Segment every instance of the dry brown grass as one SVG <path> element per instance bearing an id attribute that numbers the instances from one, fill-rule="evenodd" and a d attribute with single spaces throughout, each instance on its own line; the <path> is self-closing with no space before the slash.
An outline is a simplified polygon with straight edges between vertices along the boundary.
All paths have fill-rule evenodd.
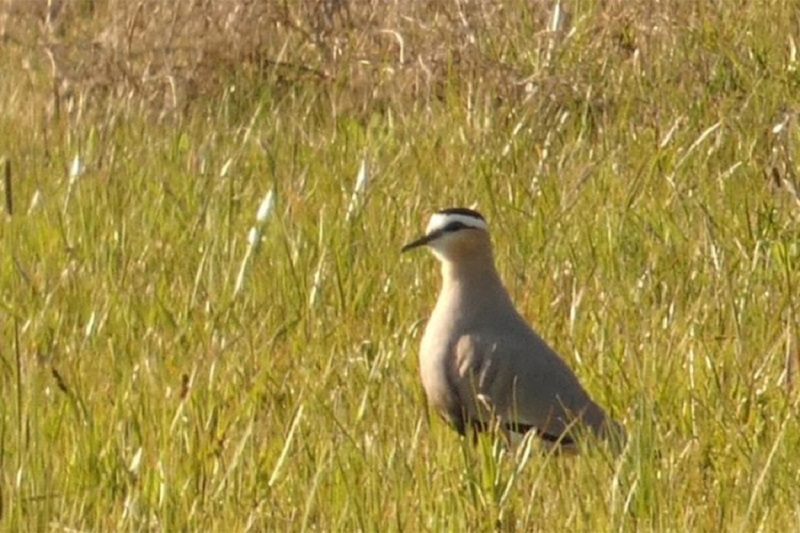
<path id="1" fill-rule="evenodd" d="M 414 0 L 401 2 L 293 1 L 282 2 L 235 0 L 176 2 L 168 0 L 6 0 L 0 6 L 0 34 L 7 43 L 16 43 L 26 65 L 50 65 L 55 111 L 80 109 L 87 102 L 107 101 L 162 116 L 184 110 L 201 96 L 217 93 L 222 88 L 246 80 L 276 93 L 303 83 L 347 90 L 349 98 L 346 106 L 360 110 L 378 110 L 394 105 L 424 104 L 452 93 L 477 99 L 518 100 L 533 94 L 546 94 L 560 106 L 571 101 L 595 100 L 600 109 L 611 104 L 591 86 L 613 65 L 629 63 L 631 68 L 647 68 L 649 54 L 667 54 L 678 35 L 672 29 L 689 25 L 694 14 L 688 10 L 679 16 L 661 1 L 632 3 L 613 0 L 598 4 L 581 34 L 576 34 L 568 4 L 554 26 L 554 2 L 534 1 L 519 7 L 505 2 L 459 1 L 455 2 Z M 581 53 L 580 69 L 557 68 L 554 55 Z M 559 42 L 581 40 L 581 46 L 561 48 Z"/>

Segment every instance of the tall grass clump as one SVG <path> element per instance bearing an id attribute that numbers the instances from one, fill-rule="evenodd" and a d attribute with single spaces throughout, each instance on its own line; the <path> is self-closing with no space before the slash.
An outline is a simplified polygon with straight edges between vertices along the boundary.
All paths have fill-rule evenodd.
<path id="1" fill-rule="evenodd" d="M 625 530 L 794 530 L 800 521 L 798 400 L 800 244 L 798 19 L 794 2 L 771 0 L 749 4 L 594 1 L 427 2 L 325 2 L 8 0 L 0 4 L 0 157 L 4 157 L 0 252 L 0 525 L 5 530 Z M 631 439 L 619 458 L 591 448 L 574 459 L 541 453 L 535 446 L 510 450 L 489 438 L 465 443 L 427 411 L 417 375 L 417 346 L 439 282 L 433 261 L 400 259 L 399 246 L 421 230 L 430 211 L 454 205 L 476 206 L 490 220 L 500 271 L 522 312 L 568 361 L 594 396 L 625 424 Z"/>

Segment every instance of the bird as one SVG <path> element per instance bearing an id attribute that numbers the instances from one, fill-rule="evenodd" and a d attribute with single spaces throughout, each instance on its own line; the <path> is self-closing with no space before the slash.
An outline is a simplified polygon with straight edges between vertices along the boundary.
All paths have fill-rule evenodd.
<path id="1" fill-rule="evenodd" d="M 478 211 L 463 206 L 439 210 L 431 216 L 424 235 L 402 247 L 401 254 L 426 245 L 441 263 L 441 289 L 421 341 L 419 356 L 420 377 L 429 405 L 462 436 L 471 431 L 475 439 L 479 433 L 498 430 L 507 437 L 521 437 L 531 432 L 548 446 L 566 450 L 575 450 L 578 442 L 588 430 L 602 440 L 611 440 L 618 449 L 627 439 L 623 426 L 612 418 L 593 400 L 566 363 L 528 324 L 516 308 L 502 281 L 495 264 L 492 242 L 486 220 Z"/>

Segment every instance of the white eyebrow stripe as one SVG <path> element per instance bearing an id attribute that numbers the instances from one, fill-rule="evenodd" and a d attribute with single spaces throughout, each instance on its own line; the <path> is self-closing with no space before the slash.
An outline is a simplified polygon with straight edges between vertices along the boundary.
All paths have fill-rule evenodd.
<path id="1" fill-rule="evenodd" d="M 471 228 L 481 229 L 487 231 L 489 230 L 486 222 L 478 218 L 462 214 L 448 213 L 434 213 L 431 217 L 426 230 L 426 234 L 442 229 L 454 222 L 459 222 L 465 226 Z"/>

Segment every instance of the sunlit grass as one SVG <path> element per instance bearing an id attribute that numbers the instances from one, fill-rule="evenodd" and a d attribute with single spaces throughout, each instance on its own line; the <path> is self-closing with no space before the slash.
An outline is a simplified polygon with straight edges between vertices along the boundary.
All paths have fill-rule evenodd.
<path id="1" fill-rule="evenodd" d="M 567 34 L 543 35 L 538 14 L 509 3 L 518 16 L 468 12 L 463 20 L 501 21 L 504 27 L 475 34 L 477 45 L 445 69 L 425 53 L 425 26 L 395 21 L 412 63 L 399 64 L 398 35 L 386 34 L 385 69 L 365 74 L 375 55 L 342 59 L 334 83 L 284 79 L 270 69 L 262 80 L 243 68 L 172 116 L 130 96 L 92 93 L 55 113 L 50 65 L 35 60 L 23 71 L 24 48 L 10 45 L 0 55 L 10 74 L 0 78 L 0 154 L 9 158 L 13 209 L 0 223 L 0 384 L 0 525 L 9 530 L 548 530 L 794 530 L 800 521 L 800 479 L 797 376 L 800 267 L 797 186 L 796 33 L 789 3 L 775 1 L 748 8 L 709 7 L 673 14 L 661 6 L 574 3 Z M 507 450 L 487 437 L 471 446 L 426 410 L 417 374 L 417 346 L 438 287 L 438 266 L 429 257 L 400 258 L 399 247 L 421 231 L 431 210 L 454 205 L 476 206 L 490 221 L 500 270 L 519 308 L 575 369 L 594 397 L 625 423 L 631 440 L 620 457 L 593 448 L 574 458 L 531 449 Z M 308 61 L 308 49 L 286 49 L 281 61 Z M 363 34 L 353 29 L 349 46 L 369 48 Z M 101 22 L 106 5 L 83 23 Z"/>

